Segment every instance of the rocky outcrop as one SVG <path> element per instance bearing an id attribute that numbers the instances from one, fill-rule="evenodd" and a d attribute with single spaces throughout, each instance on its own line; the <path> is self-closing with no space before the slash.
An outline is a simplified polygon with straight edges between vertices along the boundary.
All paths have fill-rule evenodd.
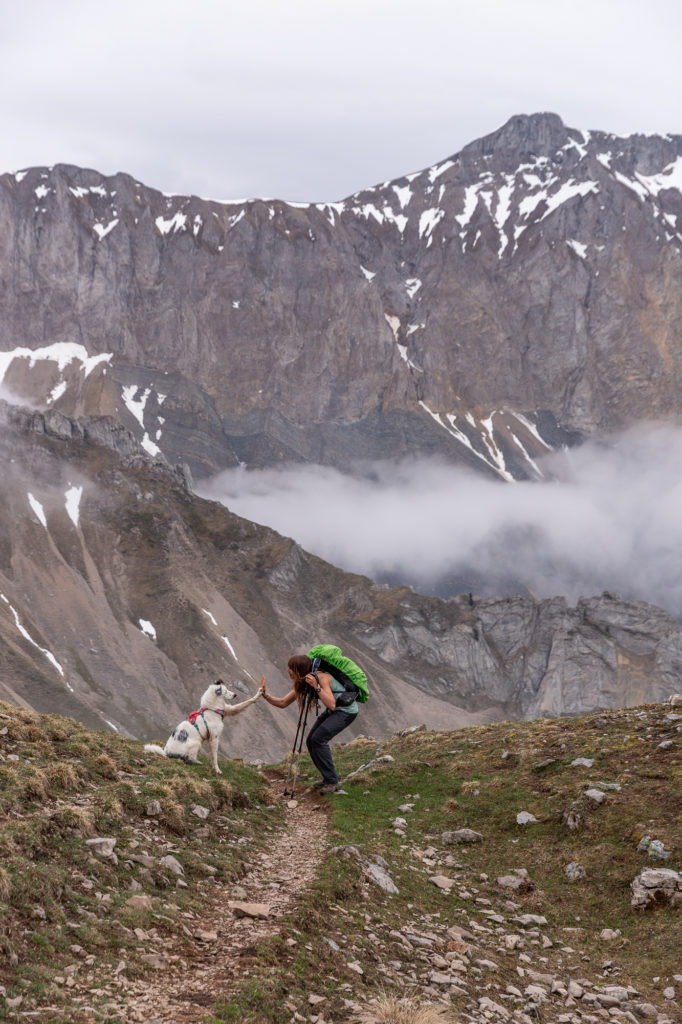
<path id="1" fill-rule="evenodd" d="M 289 459 L 346 466 L 355 459 L 437 452 L 503 478 L 538 475 L 535 458 L 552 446 L 648 417 L 680 419 L 682 355 L 681 137 L 619 136 L 570 129 L 553 113 L 518 117 L 434 167 L 355 194 L 342 202 L 304 205 L 272 201 L 224 203 L 160 194 L 122 173 L 109 178 L 77 167 L 40 168 L 0 177 L 0 376 L 13 392 L 68 415 L 116 415 L 150 450 L 161 449 L 171 463 L 187 462 L 197 476 L 243 461 L 254 467 Z"/>

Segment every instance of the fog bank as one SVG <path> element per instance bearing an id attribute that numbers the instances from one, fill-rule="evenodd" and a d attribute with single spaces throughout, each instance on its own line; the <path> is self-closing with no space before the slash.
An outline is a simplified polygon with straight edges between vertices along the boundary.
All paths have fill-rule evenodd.
<path id="1" fill-rule="evenodd" d="M 612 438 L 548 457 L 542 464 L 545 481 L 505 484 L 483 479 L 468 470 L 432 460 L 409 459 L 398 463 L 358 464 L 351 476 L 326 467 L 293 465 L 260 471 L 229 470 L 196 486 L 199 494 L 219 501 L 243 517 L 273 528 L 338 566 L 379 579 L 408 583 L 425 593 L 444 594 L 473 590 L 479 595 L 509 593 L 525 588 L 541 597 L 564 595 L 571 601 L 610 590 L 623 597 L 656 603 L 682 618 L 682 428 L 647 424 Z"/>

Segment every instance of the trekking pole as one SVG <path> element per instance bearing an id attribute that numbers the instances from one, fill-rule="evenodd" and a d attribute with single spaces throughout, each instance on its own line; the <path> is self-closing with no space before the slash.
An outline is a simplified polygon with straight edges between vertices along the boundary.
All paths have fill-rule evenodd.
<path id="1" fill-rule="evenodd" d="M 301 732 L 302 724 L 305 731 L 304 712 L 307 717 L 307 694 L 300 708 L 299 718 L 293 746 L 291 753 L 285 787 L 283 791 L 283 796 L 293 795 L 293 788 L 289 792 L 289 783 L 297 751 L 299 736 Z M 301 747 L 302 745 L 302 736 L 301 738 Z"/>
<path id="2" fill-rule="evenodd" d="M 308 709 L 312 696 L 312 691 L 305 690 L 303 700 L 300 709 L 299 719 L 291 755 L 283 796 L 294 796 L 294 792 L 303 740 L 305 732 Z M 292 788 L 289 792 L 289 781 L 294 761 L 298 752 Z M 315 673 L 320 663 L 320 658 L 314 658 L 312 666 L 312 672 Z M 300 744 L 298 743 L 300 730 L 303 725 L 303 732 L 301 736 Z"/>
<path id="3" fill-rule="evenodd" d="M 285 788 L 283 795 L 287 795 L 293 798 L 295 795 L 295 789 L 298 773 L 303 742 L 305 735 L 308 712 L 312 695 L 305 694 L 303 700 L 303 705 L 301 709 L 301 715 L 299 719 L 299 728 L 297 732 L 292 753 L 292 766 L 295 762 L 293 778 L 291 789 Z M 287 778 L 287 787 L 288 785 L 288 776 Z"/>

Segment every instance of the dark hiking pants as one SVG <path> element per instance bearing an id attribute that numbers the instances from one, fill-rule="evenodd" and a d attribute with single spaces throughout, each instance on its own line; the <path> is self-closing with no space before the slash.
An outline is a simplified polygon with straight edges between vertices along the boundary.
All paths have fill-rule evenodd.
<path id="1" fill-rule="evenodd" d="M 336 784 L 339 780 L 334 765 L 328 741 L 352 723 L 357 716 L 337 709 L 332 710 L 327 709 L 316 721 L 309 733 L 306 743 L 311 758 L 315 766 L 321 774 L 325 784 Z"/>

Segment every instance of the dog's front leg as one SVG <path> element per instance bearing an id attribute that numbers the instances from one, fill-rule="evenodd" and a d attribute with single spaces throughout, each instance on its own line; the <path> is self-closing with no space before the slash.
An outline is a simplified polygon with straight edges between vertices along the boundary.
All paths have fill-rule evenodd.
<path id="1" fill-rule="evenodd" d="M 254 696 L 239 704 L 226 707 L 225 710 L 225 715 L 229 716 L 233 716 L 239 713 L 258 700 L 261 695 L 260 689 Z"/>
<path id="2" fill-rule="evenodd" d="M 223 774 L 218 765 L 218 753 L 219 739 L 209 734 L 208 740 L 211 762 L 214 769 L 217 774 Z"/>

